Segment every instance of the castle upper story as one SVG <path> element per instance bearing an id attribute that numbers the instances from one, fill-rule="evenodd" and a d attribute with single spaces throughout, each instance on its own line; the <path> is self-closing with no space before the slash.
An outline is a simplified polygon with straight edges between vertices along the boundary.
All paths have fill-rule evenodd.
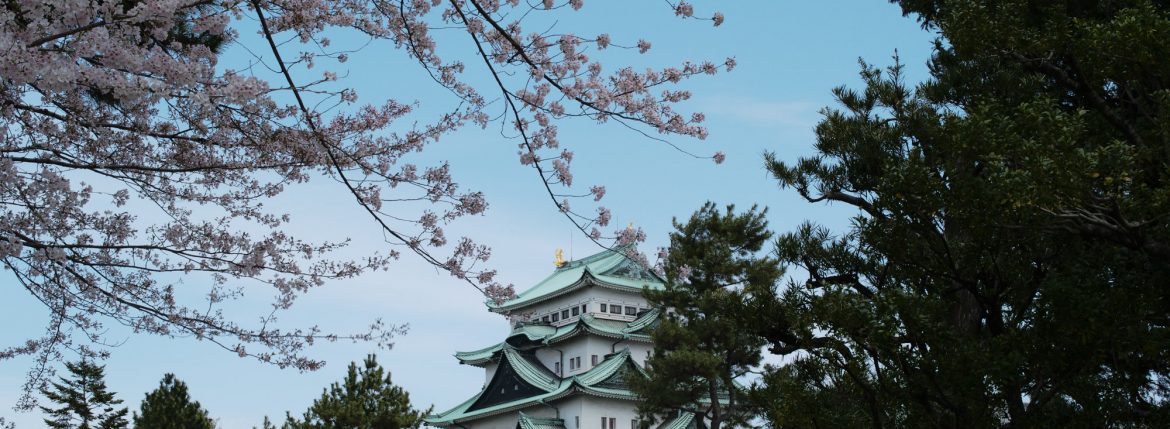
<path id="1" fill-rule="evenodd" d="M 663 280 L 641 264 L 626 255 L 626 247 L 615 250 L 607 250 L 579 260 L 562 262 L 550 276 L 510 300 L 501 303 L 487 302 L 488 310 L 507 315 L 516 322 L 543 323 L 557 328 L 576 322 L 585 314 L 597 319 L 631 322 L 650 307 L 641 293 L 646 289 L 662 289 Z"/>

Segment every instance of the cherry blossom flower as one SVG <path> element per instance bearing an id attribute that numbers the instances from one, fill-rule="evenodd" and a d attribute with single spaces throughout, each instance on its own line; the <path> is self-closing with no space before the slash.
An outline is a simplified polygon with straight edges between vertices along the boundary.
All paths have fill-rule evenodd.
<path id="1" fill-rule="evenodd" d="M 315 341 L 355 340 L 387 345 L 403 328 L 378 321 L 356 333 L 322 333 L 318 327 L 278 328 L 277 315 L 309 290 L 388 267 L 406 253 L 435 266 L 499 302 L 515 295 L 487 265 L 491 249 L 467 237 L 448 237 L 446 228 L 463 217 L 484 214 L 489 206 L 482 193 L 460 184 L 448 164 L 406 162 L 461 127 L 501 125 L 517 145 L 518 167 L 532 169 L 548 191 L 550 201 L 594 241 L 613 218 L 608 208 L 598 207 L 594 218 L 569 211 L 570 198 L 603 197 L 605 187 L 573 188 L 573 146 L 559 137 L 558 122 L 570 116 L 683 138 L 706 138 L 700 115 L 685 111 L 686 80 L 715 71 L 717 62 L 682 63 L 660 68 L 633 67 L 608 46 L 626 46 L 605 34 L 592 39 L 565 31 L 548 31 L 534 14 L 555 18 L 582 8 L 582 0 L 564 3 L 478 0 L 385 2 L 301 0 L 225 2 L 136 1 L 132 14 L 123 9 L 125 2 L 19 1 L 0 9 L 0 80 L 0 201 L 0 254 L 14 280 L 46 306 L 49 321 L 44 335 L 0 352 L 0 360 L 28 354 L 44 364 L 66 347 L 100 357 L 100 333 L 104 325 L 117 322 L 139 332 L 169 337 L 192 336 L 242 356 L 282 367 L 313 371 L 324 363 L 307 356 L 306 347 Z M 309 242 L 285 233 L 293 216 L 271 210 L 263 203 L 305 182 L 322 179 L 353 200 L 354 210 L 386 240 L 386 252 L 358 258 L 339 256 L 349 240 Z M 408 57 L 458 100 L 447 106 L 393 100 L 360 103 L 359 89 L 346 87 L 344 66 L 355 52 L 332 32 L 357 32 L 387 48 L 362 51 L 361 56 L 393 51 Z M 277 298 L 256 324 L 230 319 L 219 310 L 253 284 L 269 288 Z M 206 278 L 205 301 L 177 296 L 175 278 L 166 272 Z M 252 57 L 241 61 L 219 54 L 228 46 L 243 46 Z M 614 239 L 623 245 L 645 239 L 644 232 L 623 230 Z M 690 18 L 694 7 L 680 1 L 672 13 Z M 459 28 L 458 37 L 437 39 L 438 28 Z M 638 39 L 636 49 L 645 55 L 652 43 Z M 420 112 L 439 112 L 431 121 L 419 119 Z M 255 22 L 257 32 L 232 27 Z M 736 63 L 729 58 L 721 64 L 729 71 Z M 88 185 L 94 175 L 109 180 Z"/>
<path id="2" fill-rule="evenodd" d="M 593 201 L 600 201 L 604 196 L 606 192 L 606 188 L 603 186 L 595 185 L 590 188 L 590 193 L 594 196 Z"/>

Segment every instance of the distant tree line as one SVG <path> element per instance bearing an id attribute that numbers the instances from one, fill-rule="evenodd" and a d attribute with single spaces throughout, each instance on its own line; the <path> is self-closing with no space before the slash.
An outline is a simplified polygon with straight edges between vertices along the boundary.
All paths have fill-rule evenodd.
<path id="1" fill-rule="evenodd" d="M 40 391 L 50 404 L 39 407 L 45 415 L 44 424 L 53 429 L 216 429 L 217 424 L 208 411 L 190 397 L 187 385 L 170 373 L 164 375 L 158 388 L 146 394 L 138 411 L 132 413 L 125 407 L 118 407 L 123 401 L 106 388 L 103 367 L 87 359 L 66 364 L 67 374 Z M 375 356 L 369 355 L 361 368 L 351 362 L 346 378 L 340 383 L 333 383 L 298 419 L 289 414 L 280 426 L 274 426 L 266 416 L 261 426 L 266 429 L 393 429 L 418 427 L 430 410 L 416 410 L 412 406 L 407 392 L 392 383 L 390 376 L 376 361 Z M 9 429 L 14 427 L 0 418 L 0 428 Z"/>

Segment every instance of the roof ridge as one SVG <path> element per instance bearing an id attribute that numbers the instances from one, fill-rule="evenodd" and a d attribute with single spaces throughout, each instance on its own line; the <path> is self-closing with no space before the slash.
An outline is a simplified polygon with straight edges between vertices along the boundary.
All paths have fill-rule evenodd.
<path id="1" fill-rule="evenodd" d="M 491 351 L 496 348 L 501 347 L 504 343 L 500 342 L 480 349 L 469 351 L 456 351 L 455 356 L 464 355 L 480 354 L 486 352 Z"/>
<path id="2" fill-rule="evenodd" d="M 658 428 L 661 429 L 684 429 L 690 427 L 694 419 L 695 414 L 691 412 L 680 412 L 676 417 L 668 421 L 663 422 Z"/>
<path id="3" fill-rule="evenodd" d="M 521 429 L 535 429 L 553 427 L 564 428 L 564 420 L 560 418 L 540 417 L 531 416 L 519 410 L 519 415 L 518 424 Z"/>
<path id="4" fill-rule="evenodd" d="M 651 307 L 649 310 L 628 324 L 627 328 L 623 329 L 623 332 L 628 333 L 632 333 L 645 328 L 657 320 L 660 314 L 659 308 L 655 307 Z"/>
<path id="5" fill-rule="evenodd" d="M 615 246 L 615 248 L 604 248 L 598 252 L 580 259 L 567 261 L 562 267 L 567 267 L 573 264 L 585 264 L 599 260 L 614 254 L 625 256 L 625 254 L 621 251 L 615 250 L 621 248 L 628 248 L 633 247 L 632 243 L 620 246 Z"/>
<path id="6" fill-rule="evenodd" d="M 531 287 L 524 290 L 511 299 L 500 303 L 489 300 L 484 302 L 490 310 L 496 312 L 504 312 L 525 307 L 592 285 L 617 289 L 637 293 L 647 288 L 656 289 L 662 288 L 663 280 L 644 268 L 640 270 L 648 273 L 643 278 L 639 278 L 605 274 L 628 264 L 637 264 L 635 260 L 629 257 L 623 249 L 633 249 L 629 246 L 616 249 L 608 249 L 578 260 L 568 262 L 556 269 L 549 275 Z"/>
<path id="7" fill-rule="evenodd" d="M 527 382 L 547 392 L 551 392 L 559 387 L 561 381 L 559 377 L 549 371 L 542 365 L 533 363 L 523 356 L 512 347 L 508 347 L 503 349 L 506 360 L 507 358 L 514 371 L 519 375 Z"/>
<path id="8" fill-rule="evenodd" d="M 591 386 L 609 378 L 621 368 L 625 362 L 631 360 L 630 348 L 624 347 L 621 351 L 606 356 L 604 360 L 596 365 L 586 372 L 573 377 L 574 380 L 585 386 Z"/>

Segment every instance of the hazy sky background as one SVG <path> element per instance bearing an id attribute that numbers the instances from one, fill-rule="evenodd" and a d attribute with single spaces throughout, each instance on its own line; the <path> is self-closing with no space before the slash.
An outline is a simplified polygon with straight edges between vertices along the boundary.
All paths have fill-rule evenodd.
<path id="1" fill-rule="evenodd" d="M 645 252 L 666 245 L 672 217 L 686 218 L 705 201 L 767 206 L 772 229 L 787 232 L 808 218 L 840 230 L 853 213 L 845 208 L 806 204 L 790 190 L 780 190 L 763 168 L 762 153 L 773 150 L 786 161 L 811 153 L 820 108 L 834 105 L 830 90 L 837 85 L 859 86 L 857 58 L 886 67 L 897 49 L 912 81 L 922 80 L 933 37 L 891 3 L 880 0 L 698 2 L 695 14 L 709 16 L 715 6 L 727 16 L 724 25 L 714 29 L 709 22 L 678 20 L 664 2 L 591 0 L 580 13 L 560 15 L 560 29 L 588 36 L 608 32 L 618 44 L 633 45 L 639 37 L 652 41 L 653 50 L 635 58 L 636 64 L 666 66 L 689 60 L 736 58 L 739 65 L 732 73 L 694 79 L 684 85 L 696 95 L 681 108 L 706 112 L 710 136 L 706 141 L 672 138 L 672 142 L 701 155 L 724 151 L 728 160 L 720 166 L 707 159 L 694 159 L 612 123 L 603 126 L 583 121 L 561 124 L 561 142 L 575 151 L 575 182 L 580 185 L 603 184 L 609 189 L 603 203 L 616 214 L 610 230 L 634 222 L 648 233 Z M 477 291 L 407 255 L 393 269 L 330 285 L 305 295 L 280 323 L 289 328 L 320 324 L 325 331 L 359 332 L 375 318 L 410 327 L 390 350 L 375 350 L 367 344 L 321 344 L 311 354 L 328 361 L 327 368 L 308 374 L 262 365 L 203 342 L 136 336 L 111 328 L 110 339 L 121 344 L 106 363 L 107 384 L 133 411 L 167 371 L 175 373 L 224 429 L 251 428 L 268 415 L 279 421 L 287 409 L 298 415 L 332 382 L 344 376 L 346 365 L 373 351 L 420 407 L 450 408 L 477 392 L 483 381 L 483 369 L 458 364 L 454 351 L 477 349 L 501 341 L 509 329 L 503 317 L 487 312 Z M 520 291 L 550 274 L 555 249 L 577 258 L 599 251 L 555 210 L 533 171 L 517 162 L 515 141 L 501 139 L 498 126 L 485 130 L 469 127 L 430 147 L 422 158 L 448 161 L 462 186 L 484 192 L 491 206 L 484 216 L 462 220 L 448 230 L 448 236 L 470 235 L 494 248 L 491 264 Z M 379 229 L 350 202 L 350 197 L 334 182 L 322 180 L 294 189 L 267 205 L 293 214 L 292 233 L 318 240 L 354 239 L 343 254 L 355 256 L 386 251 Z M 419 101 L 421 114 L 451 106 L 451 96 L 428 80 L 423 71 L 391 46 L 372 44 L 343 65 L 326 65 L 298 76 L 307 80 L 327 69 L 349 74 L 343 83 L 357 89 L 363 101 L 377 102 L 388 97 Z M 47 318 L 42 307 L 8 277 L 0 291 L 0 349 L 40 333 Z M 41 413 L 17 413 L 11 409 L 33 359 L 0 360 L 0 414 L 23 428 L 43 428 Z M 263 315 L 270 292 L 257 287 L 247 299 L 229 308 L 244 323 Z M 472 52 L 465 33 L 453 33 L 440 39 L 454 56 Z M 223 63 L 245 57 L 234 47 Z"/>

